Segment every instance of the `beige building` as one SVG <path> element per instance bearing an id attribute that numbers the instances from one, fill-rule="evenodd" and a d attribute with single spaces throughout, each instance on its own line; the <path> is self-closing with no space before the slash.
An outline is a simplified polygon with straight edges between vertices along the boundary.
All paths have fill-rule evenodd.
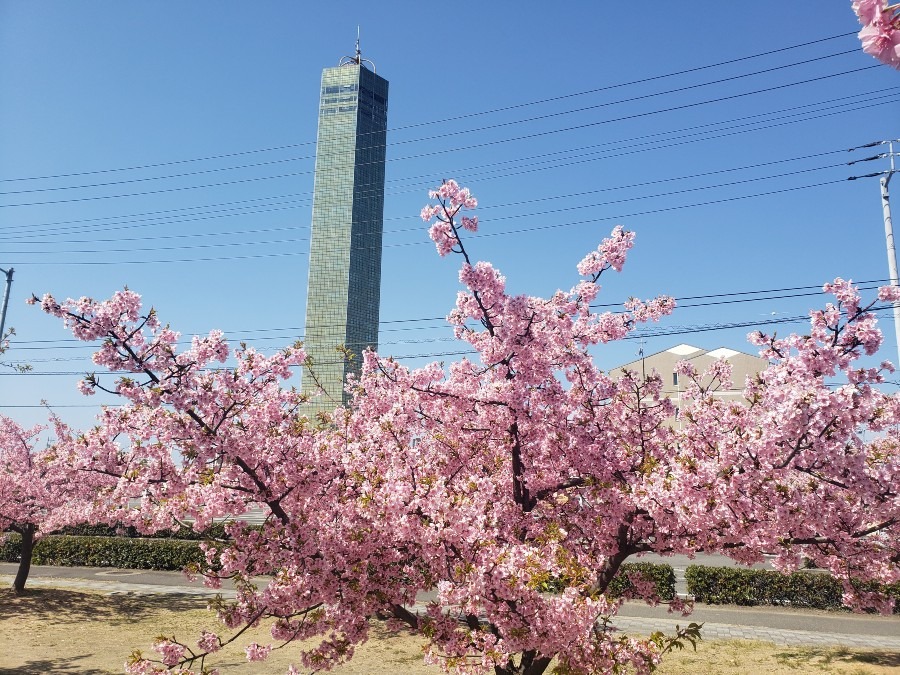
<path id="1" fill-rule="evenodd" d="M 732 387 L 728 389 L 720 389 L 714 392 L 714 396 L 740 401 L 746 378 L 755 375 L 767 367 L 768 363 L 765 359 L 724 347 L 709 351 L 687 344 L 680 344 L 669 349 L 644 357 L 611 370 L 608 374 L 615 378 L 626 370 L 648 375 L 655 372 L 663 378 L 663 391 L 680 409 L 681 403 L 681 394 L 690 384 L 675 372 L 675 365 L 682 360 L 690 361 L 700 375 L 714 362 L 725 358 L 732 366 Z"/>

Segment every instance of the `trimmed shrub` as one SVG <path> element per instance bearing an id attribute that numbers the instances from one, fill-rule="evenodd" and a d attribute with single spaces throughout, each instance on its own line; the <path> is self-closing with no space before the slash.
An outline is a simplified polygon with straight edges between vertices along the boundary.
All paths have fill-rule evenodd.
<path id="1" fill-rule="evenodd" d="M 841 583 L 826 573 L 813 571 L 798 571 L 788 575 L 775 571 L 751 569 L 691 565 L 686 568 L 685 577 L 689 593 L 693 595 L 696 601 L 709 604 L 733 604 L 745 606 L 768 605 L 834 610 L 843 608 L 841 601 L 843 590 Z M 894 613 L 900 613 L 900 584 L 883 587 L 868 583 L 861 586 L 866 591 L 882 590 L 895 599 Z"/>
<path id="2" fill-rule="evenodd" d="M 12 533 L 0 533 L 0 561 L 5 562 L 19 562 L 20 551 L 21 547 L 21 539 L 20 535 Z"/>
<path id="3" fill-rule="evenodd" d="M 608 587 L 607 594 L 614 597 L 622 596 L 632 589 L 632 584 L 628 576 L 630 574 L 639 573 L 644 579 L 653 583 L 655 587 L 655 591 L 661 600 L 670 602 L 675 596 L 675 576 L 673 566 L 666 564 L 660 564 L 643 562 L 624 563 Z"/>
<path id="4" fill-rule="evenodd" d="M 656 594 L 664 601 L 671 601 L 675 596 L 675 580 L 674 569 L 669 564 L 659 564 L 643 562 L 636 563 L 624 563 L 606 590 L 606 594 L 612 597 L 620 597 L 632 589 L 632 584 L 628 574 L 640 573 L 644 579 L 654 584 Z M 540 588 L 543 592 L 557 593 L 562 591 L 566 585 L 565 580 L 555 579 L 543 583 Z"/>
<path id="5" fill-rule="evenodd" d="M 207 539 L 226 539 L 225 523 L 214 523 L 202 532 L 198 532 L 189 527 L 182 527 L 176 530 L 163 530 L 150 534 L 141 534 L 132 526 L 125 527 L 100 524 L 83 524 L 64 528 L 55 534 L 63 535 L 105 537 L 119 537 L 157 539 L 172 539 L 197 541 Z"/>
<path id="6" fill-rule="evenodd" d="M 201 564 L 205 559 L 198 542 L 166 539 L 147 539 L 116 537 L 92 537 L 61 535 L 51 535 L 41 539 L 35 544 L 32 563 L 38 565 L 108 567 L 130 569 L 180 570 L 191 564 Z M 0 550 L 5 562 L 18 562 L 20 538 L 10 534 Z"/>

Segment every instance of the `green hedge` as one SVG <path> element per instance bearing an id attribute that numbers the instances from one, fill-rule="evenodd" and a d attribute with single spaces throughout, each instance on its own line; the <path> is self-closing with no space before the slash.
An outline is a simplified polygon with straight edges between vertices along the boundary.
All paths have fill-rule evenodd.
<path id="1" fill-rule="evenodd" d="M 643 562 L 636 563 L 624 563 L 606 590 L 606 594 L 612 597 L 620 597 L 632 588 L 628 573 L 640 573 L 645 579 L 654 582 L 656 593 L 662 601 L 669 601 L 675 597 L 675 580 L 674 569 L 669 564 L 658 564 Z M 560 592 L 566 585 L 564 580 L 553 580 L 542 584 L 541 589 L 545 592 Z"/>
<path id="2" fill-rule="evenodd" d="M 52 535 L 36 541 L 32 561 L 36 565 L 107 567 L 130 569 L 180 570 L 191 564 L 201 564 L 205 559 L 198 542 L 166 539 L 149 539 Z M 18 562 L 20 551 L 20 539 L 18 535 L 8 535 L 0 548 L 0 554 L 4 562 Z"/>
<path id="3" fill-rule="evenodd" d="M 18 562 L 20 554 L 20 535 L 9 533 L 0 534 L 0 562 Z"/>
<path id="4" fill-rule="evenodd" d="M 133 526 L 121 527 L 99 524 L 85 524 L 63 528 L 57 534 L 80 536 L 141 538 L 190 540 L 219 539 L 226 539 L 225 523 L 214 523 L 202 532 L 198 532 L 189 527 L 182 527 L 176 530 L 163 530 L 150 534 L 141 534 Z"/>
<path id="5" fill-rule="evenodd" d="M 844 608 L 841 602 L 843 591 L 842 583 L 825 572 L 800 571 L 787 575 L 774 571 L 767 570 L 689 565 L 685 573 L 688 591 L 699 602 L 709 604 L 733 604 L 745 606 L 770 605 L 832 610 Z M 885 588 L 872 584 L 863 584 L 866 591 L 884 590 L 895 599 L 895 613 L 900 613 L 900 584 L 894 584 Z"/>

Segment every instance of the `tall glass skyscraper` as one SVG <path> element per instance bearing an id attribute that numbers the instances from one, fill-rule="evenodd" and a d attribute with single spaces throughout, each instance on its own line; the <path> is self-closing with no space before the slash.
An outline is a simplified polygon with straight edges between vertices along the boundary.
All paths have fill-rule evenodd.
<path id="1" fill-rule="evenodd" d="M 377 348 L 379 317 L 387 121 L 388 82 L 373 71 L 361 57 L 357 41 L 356 56 L 343 58 L 338 67 L 323 69 L 319 110 L 304 348 L 312 358 L 312 373 L 304 372 L 302 387 L 304 392 L 324 392 L 312 404 L 313 410 L 329 410 L 347 401 L 343 388 L 347 373 L 360 371 L 362 351 L 368 347 Z M 347 363 L 337 349 L 342 345 L 356 355 Z"/>

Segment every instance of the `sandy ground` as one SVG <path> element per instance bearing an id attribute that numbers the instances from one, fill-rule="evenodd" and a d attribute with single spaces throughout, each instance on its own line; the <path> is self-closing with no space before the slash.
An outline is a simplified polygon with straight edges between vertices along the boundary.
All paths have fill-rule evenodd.
<path id="1" fill-rule="evenodd" d="M 198 634 L 201 629 L 220 631 L 203 600 L 182 596 L 113 595 L 54 589 L 35 589 L 20 597 L 0 590 L 0 675 L 60 674 L 99 675 L 122 673 L 125 660 L 134 648 L 153 655 L 149 647 L 156 635 L 177 635 L 184 638 Z M 900 653 L 804 648 L 787 648 L 761 643 L 716 641 L 700 643 L 696 652 L 690 649 L 670 655 L 658 671 L 661 675 L 747 674 L 782 675 L 804 673 L 834 673 L 852 675 L 900 673 Z M 440 672 L 422 665 L 422 641 L 417 638 L 389 633 L 379 624 L 369 642 L 359 648 L 352 662 L 331 672 L 346 675 L 407 673 L 413 675 Z M 233 648 L 217 653 L 208 667 L 219 667 L 223 675 L 285 673 L 289 664 L 296 658 L 296 647 L 289 645 L 262 663 L 248 663 L 240 649 Z M 256 640 L 262 645 L 271 641 L 263 627 L 247 635 L 241 645 Z"/>

